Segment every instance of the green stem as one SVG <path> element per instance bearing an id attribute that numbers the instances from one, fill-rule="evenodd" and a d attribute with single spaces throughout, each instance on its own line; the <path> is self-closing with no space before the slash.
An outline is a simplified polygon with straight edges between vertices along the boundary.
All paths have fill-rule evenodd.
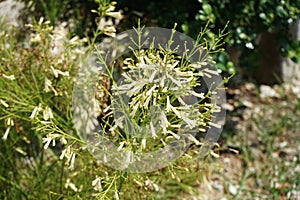
<path id="1" fill-rule="evenodd" d="M 60 178 L 60 180 L 59 189 L 61 195 L 63 192 L 63 179 L 64 173 L 65 159 L 63 159 L 61 167 Z"/>
<path id="2" fill-rule="evenodd" d="M 124 181 L 126 180 L 128 176 L 128 172 L 126 171 L 121 175 L 120 180 L 121 178 L 120 183 L 120 184 L 118 188 L 118 192 L 120 192 L 123 186 Z"/>

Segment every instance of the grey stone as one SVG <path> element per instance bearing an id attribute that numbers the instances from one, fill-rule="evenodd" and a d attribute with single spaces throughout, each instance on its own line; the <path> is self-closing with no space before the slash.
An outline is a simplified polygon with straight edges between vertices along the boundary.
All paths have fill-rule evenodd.
<path id="1" fill-rule="evenodd" d="M 300 85 L 300 62 L 298 63 L 293 62 L 291 59 L 287 58 L 281 58 L 281 66 L 282 78 L 284 82 L 291 83 L 296 85 Z M 300 19 L 296 20 L 292 25 L 290 31 L 292 38 L 290 39 L 293 39 L 300 40 Z"/>
<path id="2" fill-rule="evenodd" d="M 18 19 L 20 15 L 20 11 L 25 7 L 25 4 L 23 2 L 19 2 L 14 0 L 5 0 L 7 1 L 0 2 L 0 21 L 4 20 L 3 19 L 7 22 L 15 26 L 17 26 L 20 24 L 20 20 Z"/>

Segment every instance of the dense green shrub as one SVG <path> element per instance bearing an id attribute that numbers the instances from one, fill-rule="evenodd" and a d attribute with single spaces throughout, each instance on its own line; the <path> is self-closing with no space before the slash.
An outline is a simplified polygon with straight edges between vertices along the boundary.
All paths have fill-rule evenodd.
<path id="1" fill-rule="evenodd" d="M 185 2 L 178 0 L 164 1 L 153 0 L 149 1 L 131 1 L 121 2 L 121 7 L 126 8 L 125 17 L 132 19 L 134 16 L 143 18 L 145 22 L 151 25 L 155 24 L 164 27 L 171 27 L 174 20 L 181 26 L 181 31 L 195 37 L 197 32 L 199 31 L 199 27 L 203 27 L 209 20 L 210 24 L 210 32 L 207 33 L 206 39 L 210 41 L 218 31 L 224 27 L 229 21 L 228 28 L 230 35 L 226 38 L 224 48 L 228 45 L 232 46 L 243 53 L 240 57 L 240 65 L 243 67 L 258 65 L 257 61 L 259 58 L 257 50 L 259 35 L 264 32 L 270 32 L 275 33 L 279 44 L 282 55 L 290 58 L 295 61 L 299 61 L 300 53 L 299 41 L 291 40 L 289 29 L 290 25 L 300 16 L 300 0 L 248 0 L 244 1 L 232 0 L 192 0 Z M 217 66 L 223 70 L 235 71 L 232 67 L 233 63 L 229 62 L 229 57 L 224 52 L 215 56 L 215 60 L 219 63 Z"/>
<path id="2" fill-rule="evenodd" d="M 202 4 L 202 8 L 196 16 L 196 20 L 202 23 L 206 23 L 207 20 L 211 21 L 216 28 L 221 27 L 229 21 L 230 21 L 228 29 L 231 34 L 227 39 L 227 43 L 240 49 L 246 54 L 248 50 L 255 50 L 258 44 L 258 41 L 261 33 L 267 32 L 275 34 L 278 40 L 280 46 L 280 50 L 283 56 L 287 56 L 297 63 L 300 56 L 300 45 L 299 41 L 291 39 L 289 29 L 292 24 L 300 15 L 300 1 L 298 0 L 293 1 L 287 0 L 288 1 L 280 0 L 264 0 L 256 1 L 250 0 L 246 1 L 214 0 L 199 0 Z M 243 60 L 247 62 L 247 59 L 242 57 Z"/>

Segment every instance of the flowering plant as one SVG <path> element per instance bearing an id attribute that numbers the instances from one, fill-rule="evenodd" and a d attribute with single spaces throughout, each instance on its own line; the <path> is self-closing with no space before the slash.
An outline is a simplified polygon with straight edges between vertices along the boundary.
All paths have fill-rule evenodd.
<path id="1" fill-rule="evenodd" d="M 72 195 L 86 199 L 96 196 L 100 199 L 111 199 L 112 195 L 117 199 L 122 195 L 134 196 L 139 188 L 143 188 L 140 193 L 161 192 L 164 185 L 157 174 L 140 175 L 124 173 L 99 164 L 86 149 L 85 142 L 74 128 L 72 108 L 74 104 L 72 101 L 73 87 L 78 80 L 76 76 L 86 52 L 86 44 L 95 44 L 93 39 L 88 43 L 87 39 L 76 37 L 68 38 L 68 31 L 61 27 L 53 27 L 42 18 L 31 25 L 27 25 L 31 33 L 25 42 L 21 44 L 14 41 L 15 33 L 4 31 L 0 33 L 1 50 L 0 81 L 1 90 L 0 97 L 0 127 L 3 132 L 1 136 L 2 177 L 4 193 L 15 194 L 12 198 L 36 198 L 48 191 L 52 191 L 54 197 L 63 196 L 68 198 Z M 213 95 L 219 88 L 207 91 L 196 90 L 203 85 L 201 79 L 205 77 L 209 78 L 219 73 L 203 66 L 214 63 L 209 54 L 211 49 L 203 44 L 195 44 L 195 49 L 189 51 L 204 52 L 202 59 L 195 63 L 188 62 L 189 53 L 178 57 L 176 48 L 171 48 L 172 38 L 168 42 L 169 46 L 165 49 L 155 48 L 144 49 L 140 46 L 121 61 L 123 74 L 117 82 L 114 66 L 106 66 L 106 71 L 100 71 L 98 83 L 95 87 L 94 99 L 98 100 L 94 111 L 101 116 L 103 135 L 117 145 L 117 151 L 127 153 L 128 163 L 137 158 L 131 155 L 157 150 L 178 141 L 201 145 L 196 134 L 184 134 L 186 129 L 204 134 L 209 127 L 219 125 L 212 123 L 213 112 L 217 112 L 221 109 L 213 102 Z M 172 179 L 180 183 L 180 175 L 175 172 L 175 163 L 166 168 Z M 187 160 L 190 156 L 186 153 L 178 162 Z M 96 36 L 106 32 L 98 29 Z M 185 171 L 189 170 L 187 166 L 182 165 Z M 143 134 L 151 137 L 138 137 Z M 100 61 L 104 59 L 98 53 Z M 9 183 L 13 187 L 6 187 Z M 137 33 L 142 30 L 138 27 Z M 109 13 L 113 16 L 117 13 Z"/>
<path id="2" fill-rule="evenodd" d="M 205 33 L 200 33 L 197 41 L 191 43 L 189 39 L 180 45 L 174 46 L 174 42 L 180 40 L 180 34 L 176 33 L 175 28 L 164 33 L 165 29 L 146 28 L 138 26 L 138 28 L 121 34 L 114 40 L 96 47 L 101 73 L 105 77 L 110 79 L 110 88 L 97 86 L 97 90 L 102 89 L 102 93 L 109 97 L 110 105 L 99 113 L 102 126 L 97 127 L 94 119 L 95 115 L 90 108 L 103 106 L 103 98 L 98 102 L 99 106 L 95 106 L 95 98 L 100 91 L 96 91 L 95 97 L 91 98 L 92 91 L 87 89 L 87 85 L 93 85 L 95 70 L 86 68 L 79 77 L 80 82 L 76 88 L 75 103 L 75 113 L 77 127 L 85 139 L 87 138 L 91 152 L 101 161 L 116 169 L 127 170 L 134 172 L 143 170 L 150 171 L 163 167 L 179 156 L 192 144 L 205 146 L 201 138 L 209 138 L 210 142 L 218 140 L 218 131 L 224 123 L 222 117 L 225 113 L 220 107 L 225 98 L 224 90 L 222 86 L 223 80 L 219 78 L 219 72 L 213 67 L 214 63 L 209 53 L 214 47 L 210 47 L 205 43 L 199 43 Z M 162 40 L 166 44 L 165 48 L 150 35 L 160 31 L 166 35 L 168 40 Z M 113 43 L 117 49 L 112 49 L 112 55 L 119 55 L 118 51 L 125 55 L 115 62 L 105 51 Z M 146 162 L 152 160 L 152 167 L 147 166 Z M 218 46 L 220 39 L 216 39 L 214 46 Z M 113 63 L 121 63 L 121 68 Z M 146 47 L 147 40 L 152 42 Z M 221 38 L 224 32 L 219 32 Z M 215 113 L 221 113 L 218 117 Z M 145 40 L 143 34 L 147 36 Z M 161 165 L 156 163 L 166 163 Z M 145 170 L 145 166 L 150 167 Z M 122 38 L 119 42 L 118 37 Z M 130 40 L 129 44 L 125 42 Z"/>

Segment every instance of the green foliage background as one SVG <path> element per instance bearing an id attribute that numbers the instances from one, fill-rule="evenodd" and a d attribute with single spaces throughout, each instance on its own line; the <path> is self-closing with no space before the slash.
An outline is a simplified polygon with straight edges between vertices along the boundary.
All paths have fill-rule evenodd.
<path id="1" fill-rule="evenodd" d="M 300 57 L 300 42 L 291 38 L 289 30 L 290 27 L 300 15 L 300 0 L 247 0 L 243 1 L 235 0 L 170 0 L 166 1 L 152 0 L 134 0 L 120 1 L 117 1 L 118 9 L 123 10 L 124 18 L 121 23 L 117 28 L 120 31 L 128 30 L 137 24 L 138 19 L 141 19 L 143 24 L 147 26 L 158 26 L 168 28 L 172 28 L 175 22 L 179 24 L 179 31 L 196 38 L 200 28 L 210 22 L 209 28 L 210 30 L 207 34 L 206 39 L 210 42 L 220 30 L 224 28 L 229 21 L 227 32 L 230 32 L 225 41 L 224 48 L 229 46 L 241 52 L 239 59 L 239 66 L 250 72 L 258 68 L 260 58 L 258 48 L 258 41 L 261 33 L 274 33 L 279 46 L 279 50 L 282 56 L 291 58 L 294 62 L 298 62 Z M 72 21 L 73 25 L 73 33 L 80 36 L 91 35 L 96 26 L 95 20 L 98 16 L 89 11 L 97 7 L 97 1 L 68 0 L 50 1 L 39 0 L 35 1 L 23 0 L 28 7 L 24 11 L 27 16 L 32 14 L 36 17 L 45 16 L 53 25 L 57 25 L 62 21 Z M 236 67 L 226 52 L 220 52 L 213 57 L 218 62 L 217 67 L 225 72 L 230 73 L 236 72 Z M 109 0 L 100 2 L 105 11 L 105 6 L 109 5 Z"/>
<path id="2" fill-rule="evenodd" d="M 119 1 L 120 8 L 125 8 L 125 17 L 130 20 L 126 21 L 131 25 L 132 19 L 141 17 L 146 24 L 171 28 L 174 21 L 178 23 L 181 31 L 191 36 L 195 37 L 199 28 L 204 26 L 209 20 L 210 24 L 210 32 L 207 33 L 207 39 L 210 40 L 229 22 L 227 31 L 230 33 L 226 39 L 226 46 L 231 46 L 241 51 L 240 62 L 241 67 L 250 67 L 257 64 L 259 57 L 257 49 L 258 45 L 258 39 L 260 34 L 266 32 L 275 33 L 278 42 L 280 47 L 280 51 L 282 55 L 290 58 L 297 63 L 300 57 L 300 42 L 296 40 L 292 40 L 290 36 L 289 29 L 291 25 L 300 15 L 300 0 L 247 0 L 243 1 L 235 0 L 190 0 L 186 1 L 176 0 L 163 1 L 153 0 L 148 1 L 140 0 Z M 227 54 L 223 52 L 215 56 L 219 68 L 226 71 L 234 72 L 233 63 L 230 62 Z"/>

